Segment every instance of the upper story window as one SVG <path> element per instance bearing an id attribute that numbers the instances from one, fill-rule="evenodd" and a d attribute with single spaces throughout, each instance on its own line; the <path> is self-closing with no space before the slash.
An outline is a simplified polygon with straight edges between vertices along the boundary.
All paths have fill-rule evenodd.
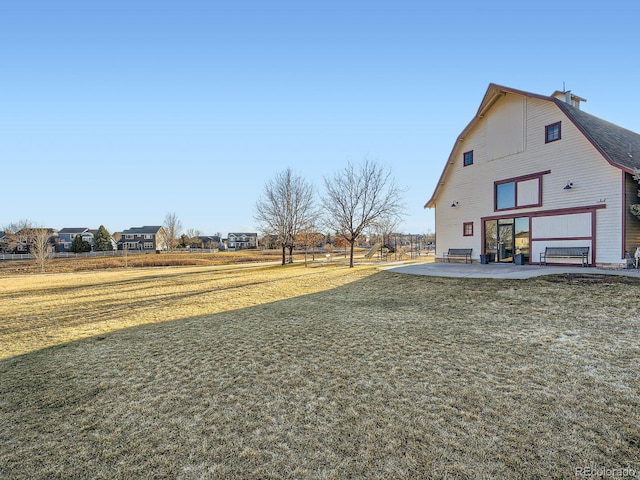
<path id="1" fill-rule="evenodd" d="M 545 143 L 549 143 L 561 139 L 561 121 L 556 123 L 545 126 Z"/>
<path id="2" fill-rule="evenodd" d="M 494 182 L 494 208 L 496 211 L 503 210 L 534 207 L 542 205 L 542 183 L 543 175 L 550 173 L 550 171 L 544 171 L 524 176 L 502 180 Z"/>
<path id="3" fill-rule="evenodd" d="M 496 184 L 495 198 L 496 204 L 496 210 L 501 210 L 508 209 L 516 207 L 516 183 L 517 182 L 513 181 Z"/>
<path id="4" fill-rule="evenodd" d="M 473 151 L 470 151 L 463 153 L 463 166 L 468 166 L 473 164 Z"/>

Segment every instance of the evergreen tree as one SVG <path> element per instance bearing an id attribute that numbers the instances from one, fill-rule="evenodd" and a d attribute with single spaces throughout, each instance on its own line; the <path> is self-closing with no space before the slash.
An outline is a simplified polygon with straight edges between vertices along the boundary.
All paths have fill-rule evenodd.
<path id="1" fill-rule="evenodd" d="M 112 241 L 110 233 L 106 229 L 102 224 L 94 235 L 94 251 L 112 251 L 113 249 Z"/>
<path id="2" fill-rule="evenodd" d="M 91 251 L 91 245 L 87 241 L 83 239 L 81 235 L 76 235 L 73 240 L 71 247 L 71 251 L 75 253 L 79 253 Z"/>

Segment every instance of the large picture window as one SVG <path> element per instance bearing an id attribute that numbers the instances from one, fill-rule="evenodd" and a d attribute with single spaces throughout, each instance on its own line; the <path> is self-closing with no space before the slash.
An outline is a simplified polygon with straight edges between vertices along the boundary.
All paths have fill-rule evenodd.
<path id="1" fill-rule="evenodd" d="M 542 205 L 542 180 L 543 176 L 551 171 L 545 171 L 520 177 L 501 180 L 494 183 L 494 210 L 499 211 L 513 209 L 534 207 Z"/>
<path id="2" fill-rule="evenodd" d="M 516 182 L 507 182 L 503 183 L 496 184 L 496 209 L 499 210 L 514 208 L 516 207 Z"/>

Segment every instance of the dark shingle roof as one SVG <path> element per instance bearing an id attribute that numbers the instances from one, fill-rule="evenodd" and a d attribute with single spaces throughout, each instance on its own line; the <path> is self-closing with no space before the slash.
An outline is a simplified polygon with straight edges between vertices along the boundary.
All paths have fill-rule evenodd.
<path id="1" fill-rule="evenodd" d="M 90 230 L 86 227 L 72 227 L 70 228 L 64 228 L 59 231 L 60 234 L 65 234 L 70 233 L 68 234 L 79 233 L 83 233 Z"/>
<path id="2" fill-rule="evenodd" d="M 594 116 L 560 100 L 553 99 L 559 107 L 606 158 L 612 163 L 620 167 L 631 170 L 640 169 L 640 134 L 623 128 Z"/>
<path id="3" fill-rule="evenodd" d="M 212 235 L 214 236 L 206 235 L 200 235 L 196 237 L 194 237 L 200 240 L 202 242 L 220 242 L 220 237 L 218 236 Z"/>
<path id="4" fill-rule="evenodd" d="M 129 229 L 123 231 L 122 234 L 156 234 L 163 227 L 159 226 L 144 226 L 140 227 L 133 227 Z"/>
<path id="5" fill-rule="evenodd" d="M 500 96 L 509 93 L 538 99 L 555 103 L 567 116 L 594 146 L 606 160 L 616 167 L 632 172 L 640 168 L 640 134 L 623 128 L 587 113 L 554 96 L 542 95 L 506 87 L 491 83 L 488 88 L 475 116 L 464 129 L 458 137 L 452 149 L 448 160 L 432 195 L 425 205 L 425 209 L 435 207 L 435 200 L 441 187 L 445 182 L 445 177 L 449 168 L 453 163 L 452 156 L 456 150 L 456 146 L 486 113 Z M 554 92 L 554 95 L 566 92 Z"/>

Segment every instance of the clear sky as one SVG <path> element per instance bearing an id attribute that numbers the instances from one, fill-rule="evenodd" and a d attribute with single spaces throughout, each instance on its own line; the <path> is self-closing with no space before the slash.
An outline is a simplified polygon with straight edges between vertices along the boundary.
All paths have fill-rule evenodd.
<path id="1" fill-rule="evenodd" d="M 501 1 L 486 2 L 368 1 L 283 2 L 279 1 L 41 1 L 4 1 L 0 7 L 0 168 L 2 201 L 0 226 L 25 218 L 50 228 L 105 226 L 112 232 L 135 226 L 162 224 L 167 212 L 175 212 L 186 228 L 198 228 L 203 234 L 255 231 L 254 208 L 266 181 L 288 166 L 322 191 L 324 177 L 366 157 L 390 166 L 399 184 L 406 188 L 407 215 L 401 229 L 408 234 L 434 231 L 434 211 L 424 210 L 456 138 L 475 113 L 489 82 L 547 95 L 564 86 L 589 101 L 582 106 L 585 111 L 640 133 L 640 3 L 634 0 L 601 2 L 567 1 L 556 3 Z"/>

